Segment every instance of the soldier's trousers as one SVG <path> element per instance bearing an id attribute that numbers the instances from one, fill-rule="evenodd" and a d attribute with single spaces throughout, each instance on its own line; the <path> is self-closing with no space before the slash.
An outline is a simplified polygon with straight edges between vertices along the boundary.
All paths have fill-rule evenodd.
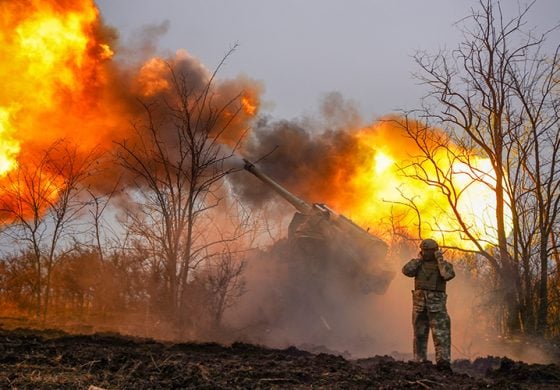
<path id="1" fill-rule="evenodd" d="M 431 329 L 436 358 L 436 362 L 450 362 L 451 348 L 451 327 L 450 318 L 446 309 L 446 294 L 442 292 L 436 292 L 420 290 L 415 290 L 413 293 L 413 312 L 412 319 L 414 334 L 413 349 L 415 360 L 420 361 L 427 360 L 427 346 L 429 333 Z"/>

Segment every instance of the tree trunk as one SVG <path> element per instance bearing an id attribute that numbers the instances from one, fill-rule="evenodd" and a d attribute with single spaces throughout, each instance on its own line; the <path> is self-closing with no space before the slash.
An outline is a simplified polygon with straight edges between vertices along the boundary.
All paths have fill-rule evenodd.
<path id="1" fill-rule="evenodd" d="M 544 336 L 546 332 L 548 323 L 547 324 L 548 302 L 548 267 L 547 244 L 547 235 L 541 233 L 540 258 L 540 272 L 538 305 L 537 322 L 537 331 L 539 335 Z"/>

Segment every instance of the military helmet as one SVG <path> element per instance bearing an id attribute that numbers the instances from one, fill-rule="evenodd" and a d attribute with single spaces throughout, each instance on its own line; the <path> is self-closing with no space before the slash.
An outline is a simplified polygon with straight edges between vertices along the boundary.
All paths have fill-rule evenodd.
<path id="1" fill-rule="evenodd" d="M 425 250 L 436 250 L 438 249 L 438 245 L 436 241 L 432 239 L 423 239 L 420 245 L 420 249 Z"/>

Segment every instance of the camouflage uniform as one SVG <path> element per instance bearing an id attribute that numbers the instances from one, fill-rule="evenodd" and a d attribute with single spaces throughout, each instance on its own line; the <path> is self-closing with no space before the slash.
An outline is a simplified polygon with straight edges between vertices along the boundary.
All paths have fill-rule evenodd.
<path id="1" fill-rule="evenodd" d="M 413 311 L 412 320 L 414 332 L 413 352 L 416 361 L 427 361 L 427 348 L 428 336 L 431 328 L 434 343 L 437 365 L 449 365 L 450 359 L 451 339 L 450 318 L 447 312 L 446 305 L 447 296 L 446 292 L 446 282 L 452 279 L 455 275 L 452 264 L 444 260 L 442 254 L 438 251 L 437 243 L 433 240 L 423 240 L 421 246 L 421 257 L 412 259 L 404 265 L 402 271 L 404 275 L 415 278 L 415 288 L 412 292 L 413 300 Z"/>

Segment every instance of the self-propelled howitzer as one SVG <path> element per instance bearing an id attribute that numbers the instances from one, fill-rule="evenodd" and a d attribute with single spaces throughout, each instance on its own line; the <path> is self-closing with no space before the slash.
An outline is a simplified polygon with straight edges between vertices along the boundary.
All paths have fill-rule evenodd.
<path id="1" fill-rule="evenodd" d="M 314 272 L 325 272 L 330 271 L 331 278 L 336 277 L 337 283 L 342 282 L 365 293 L 373 292 L 377 294 L 384 293 L 395 274 L 394 266 L 386 259 L 388 246 L 383 240 L 371 234 L 344 216 L 337 213 L 324 204 L 306 202 L 290 192 L 260 170 L 248 160 L 244 160 L 244 168 L 263 182 L 295 207 L 297 211 L 294 215 L 288 229 L 288 239 L 297 256 L 313 264 Z"/>

